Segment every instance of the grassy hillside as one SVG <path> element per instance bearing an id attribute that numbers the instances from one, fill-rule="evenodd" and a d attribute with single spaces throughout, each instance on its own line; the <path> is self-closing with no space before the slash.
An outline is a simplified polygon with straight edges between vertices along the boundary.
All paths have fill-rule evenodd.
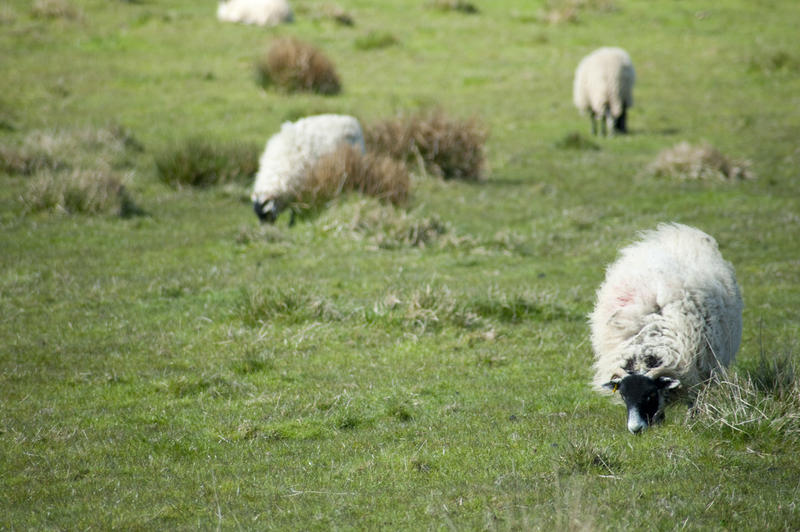
<path id="1" fill-rule="evenodd" d="M 329 16 L 331 4 L 295 1 L 295 23 L 271 29 L 219 23 L 213 1 L 9 0 L 0 11 L 0 528 L 440 529 L 799 529 L 800 386 L 797 376 L 800 299 L 800 50 L 796 47 L 800 4 L 792 0 L 647 2 L 628 0 L 475 1 L 478 14 L 436 9 L 426 0 L 339 1 L 355 23 L 344 26 Z M 625 430 L 623 408 L 589 390 L 592 355 L 586 318 L 607 265 L 636 234 L 666 220 L 694 225 L 714 236 L 736 271 L 745 299 L 743 342 L 729 383 L 690 418 L 684 405 L 669 408 L 665 424 L 634 438 Z M 158 176 L 156 161 L 194 138 L 214 145 L 261 146 L 283 121 L 321 112 L 353 113 L 365 124 L 431 107 L 460 118 L 476 118 L 488 128 L 486 182 L 441 181 L 414 167 L 410 206 L 401 210 L 353 195 L 288 228 L 288 216 L 261 228 L 249 204 L 249 177 L 205 188 L 167 186 Z M 626 137 L 592 139 L 597 149 L 569 148 L 574 133 L 589 137 L 589 120 L 572 108 L 572 74 L 580 58 L 601 45 L 622 45 L 633 57 L 638 79 Z M 258 86 L 253 66 L 274 39 L 290 35 L 314 44 L 334 62 L 343 86 L 339 95 L 291 94 Z M 711 145 L 756 176 L 745 180 L 683 180 L 647 172 L 658 153 L 683 141 Z M 91 193 L 58 189 L 68 176 L 105 177 Z"/>

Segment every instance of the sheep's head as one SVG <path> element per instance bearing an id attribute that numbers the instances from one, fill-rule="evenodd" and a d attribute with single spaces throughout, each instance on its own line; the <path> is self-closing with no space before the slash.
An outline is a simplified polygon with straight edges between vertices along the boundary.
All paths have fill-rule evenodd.
<path id="1" fill-rule="evenodd" d="M 677 388 L 680 384 L 679 380 L 664 376 L 651 377 L 646 375 L 625 373 L 623 376 L 616 372 L 609 382 L 602 386 L 614 392 L 619 392 L 627 408 L 627 426 L 629 431 L 634 434 L 639 433 L 651 425 L 663 421 L 667 395 L 670 390 Z"/>
<path id="2" fill-rule="evenodd" d="M 282 209 L 282 203 L 275 199 L 260 200 L 259 198 L 255 198 L 253 201 L 254 210 L 256 214 L 261 222 L 271 223 L 275 222 Z"/>

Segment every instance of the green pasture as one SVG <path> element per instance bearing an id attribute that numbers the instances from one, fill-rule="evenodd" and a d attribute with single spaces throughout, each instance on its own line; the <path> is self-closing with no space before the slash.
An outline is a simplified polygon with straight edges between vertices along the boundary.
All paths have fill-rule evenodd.
<path id="1" fill-rule="evenodd" d="M 643 1 L 637 0 L 474 1 L 479 13 L 435 9 L 425 0 L 336 0 L 355 22 L 346 26 L 325 15 L 333 3 L 294 0 L 295 23 L 268 29 L 217 22 L 214 1 L 6 0 L 0 6 L 0 152 L 10 154 L 43 132 L 74 139 L 58 154 L 71 169 L 102 166 L 120 177 L 132 208 L 84 215 L 33 206 L 29 196 L 35 175 L 0 166 L 0 529 L 529 530 L 800 530 L 800 380 L 792 372 L 800 354 L 800 4 L 794 0 Z M 736 270 L 745 301 L 743 340 L 732 374 L 746 380 L 778 366 L 790 389 L 761 386 L 743 409 L 751 418 L 688 417 L 685 404 L 669 408 L 665 424 L 634 438 L 625 428 L 623 407 L 589 389 L 592 356 L 587 319 L 606 266 L 637 233 L 669 220 L 695 226 L 713 235 Z M 273 226 L 260 227 L 249 203 L 250 178 L 207 188 L 171 187 L 159 178 L 155 160 L 191 139 L 261 147 L 283 121 L 321 112 L 349 113 L 368 123 L 434 107 L 459 118 L 480 120 L 489 130 L 485 182 L 443 181 L 414 166 L 411 204 L 400 210 L 354 195 L 289 227 L 287 214 Z M 638 72 L 627 137 L 592 139 L 599 149 L 573 149 L 565 138 L 590 134 L 589 119 L 572 107 L 572 74 L 581 57 L 604 44 L 628 49 Z M 315 45 L 333 61 L 343 84 L 336 97 L 263 90 L 256 82 L 254 63 L 277 36 L 294 36 Z M 647 168 L 660 151 L 682 142 L 708 143 L 731 159 L 745 163 L 756 178 L 739 181 L 686 181 L 649 175 Z M 118 148 L 77 139 L 80 131 L 122 131 Z"/>

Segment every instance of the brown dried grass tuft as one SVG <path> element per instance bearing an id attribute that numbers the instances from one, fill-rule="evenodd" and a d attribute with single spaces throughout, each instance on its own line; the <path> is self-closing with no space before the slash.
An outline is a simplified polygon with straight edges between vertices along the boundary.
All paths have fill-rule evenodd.
<path id="1" fill-rule="evenodd" d="M 556 25 L 566 23 L 577 23 L 581 14 L 588 11 L 599 12 L 606 12 L 616 10 L 616 6 L 613 0 L 548 0 L 545 5 L 544 9 L 540 15 L 540 19 L 546 23 Z"/>
<path id="2" fill-rule="evenodd" d="M 666 177 L 684 180 L 709 180 L 733 181 L 755 178 L 749 169 L 750 161 L 736 161 L 728 158 L 712 146 L 707 143 L 699 145 L 691 145 L 685 141 L 670 148 L 661 151 L 657 157 L 647 168 L 647 174 L 657 177 Z"/>
<path id="3" fill-rule="evenodd" d="M 346 192 L 357 192 L 396 205 L 404 205 L 408 200 L 410 185 L 410 178 L 405 165 L 383 154 L 371 153 L 362 153 L 353 146 L 347 145 L 323 157 L 308 169 L 308 176 L 304 181 L 305 185 L 296 197 L 295 206 L 301 208 L 317 208 L 334 198 Z"/>
<path id="4" fill-rule="evenodd" d="M 95 214 L 113 212 L 122 215 L 127 215 L 138 209 L 133 204 L 124 187 L 122 178 L 115 173 L 92 169 L 92 170 L 77 169 L 70 172 L 43 171 L 39 173 L 30 181 L 22 199 L 29 211 L 51 211 L 69 214 Z"/>
<path id="5" fill-rule="evenodd" d="M 36 18 L 63 19 L 74 20 L 81 17 L 81 12 L 66 0 L 36 0 L 31 7 L 31 15 Z"/>
<path id="6" fill-rule="evenodd" d="M 339 93 L 341 89 L 341 84 L 332 62 L 320 51 L 311 45 L 291 37 L 277 39 L 270 47 L 267 53 L 258 60 L 256 66 L 256 74 L 259 85 L 265 88 L 273 85 L 288 92 L 308 91 L 326 95 L 333 95 Z"/>
<path id="7" fill-rule="evenodd" d="M 687 415 L 684 423 L 691 428 L 699 427 L 748 438 L 756 437 L 760 434 L 769 433 L 776 435 L 793 444 L 800 442 L 800 383 L 795 379 L 790 386 L 780 391 L 762 390 L 751 375 L 740 376 L 735 373 L 719 375 L 701 387 L 692 408 Z"/>
<path id="8" fill-rule="evenodd" d="M 485 161 L 484 145 L 488 134 L 485 128 L 474 119 L 458 120 L 449 117 L 439 110 L 386 120 L 370 125 L 365 130 L 365 138 L 368 149 L 387 154 L 397 160 L 409 163 L 415 161 L 428 171 L 445 179 L 460 179 L 478 181 L 484 179 Z"/>

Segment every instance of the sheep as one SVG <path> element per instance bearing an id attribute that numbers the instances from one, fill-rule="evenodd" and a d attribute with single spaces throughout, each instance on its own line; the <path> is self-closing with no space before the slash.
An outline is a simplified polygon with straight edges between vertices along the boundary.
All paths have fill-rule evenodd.
<path id="1" fill-rule="evenodd" d="M 741 340 L 743 303 L 733 268 L 721 255 L 714 239 L 698 229 L 675 223 L 659 225 L 656 230 L 644 232 L 640 241 L 623 249 L 618 259 L 607 270 L 605 279 L 598 291 L 596 305 L 589 317 L 593 350 L 595 354 L 593 388 L 602 393 L 619 391 L 627 409 L 627 428 L 635 434 L 664 419 L 664 406 L 680 398 L 687 398 L 691 404 L 698 385 L 733 362 Z"/>
<path id="2" fill-rule="evenodd" d="M 217 17 L 220 21 L 233 22 L 263 26 L 275 26 L 284 22 L 291 22 L 293 18 L 293 12 L 287 0 L 229 0 L 218 4 Z"/>
<path id="3" fill-rule="evenodd" d="M 607 128 L 612 136 L 614 132 L 627 133 L 627 109 L 633 106 L 633 86 L 635 82 L 635 71 L 629 54 L 621 48 L 603 47 L 596 50 L 582 59 L 575 72 L 573 90 L 573 102 L 581 113 L 588 111 L 591 120 L 593 136 L 597 134 L 596 117 L 601 116 L 601 132 L 605 137 Z"/>
<path id="4" fill-rule="evenodd" d="M 362 155 L 365 150 L 364 139 L 361 125 L 355 117 L 345 115 L 323 114 L 308 117 L 292 122 L 283 123 L 279 132 L 273 135 L 268 141 L 265 149 L 259 160 L 259 169 L 256 175 L 251 198 L 255 212 L 261 221 L 273 223 L 284 208 L 303 188 L 304 182 L 308 177 L 310 168 L 322 157 L 333 152 L 342 145 L 350 144 Z"/>

